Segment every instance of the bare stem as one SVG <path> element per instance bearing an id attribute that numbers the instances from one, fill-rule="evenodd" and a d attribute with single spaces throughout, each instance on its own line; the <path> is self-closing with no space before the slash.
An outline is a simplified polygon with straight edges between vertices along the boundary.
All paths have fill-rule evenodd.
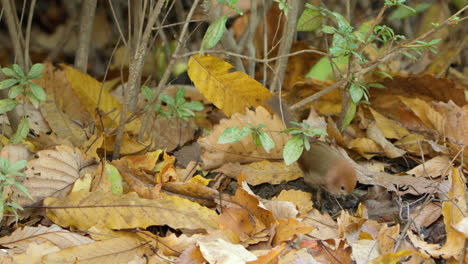
<path id="1" fill-rule="evenodd" d="M 91 38 L 93 26 L 97 0 L 85 0 L 82 5 L 80 22 L 80 26 L 78 40 L 78 45 L 77 49 L 74 63 L 76 68 L 82 72 L 86 74 L 88 61 L 89 51 L 89 47 L 91 42 Z"/>

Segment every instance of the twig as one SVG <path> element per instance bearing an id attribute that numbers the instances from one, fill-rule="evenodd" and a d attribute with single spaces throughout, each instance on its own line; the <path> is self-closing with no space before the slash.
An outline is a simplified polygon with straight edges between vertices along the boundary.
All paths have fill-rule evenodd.
<path id="1" fill-rule="evenodd" d="M 2 4 L 5 11 L 4 13 L 9 34 L 12 41 L 14 51 L 15 55 L 15 59 L 21 67 L 25 68 L 25 59 L 23 51 L 24 51 L 23 47 L 21 43 L 21 32 L 19 31 L 19 27 L 16 22 L 16 12 L 13 8 L 11 4 L 10 0 L 2 0 Z"/>
<path id="2" fill-rule="evenodd" d="M 77 69 L 86 74 L 88 61 L 89 51 L 89 47 L 91 42 L 92 28 L 94 23 L 94 19 L 97 1 L 98 0 L 85 0 L 82 4 L 81 14 L 80 21 L 80 26 L 78 38 L 78 45 L 75 58 L 74 64 Z"/>
<path id="3" fill-rule="evenodd" d="M 287 22 L 283 28 L 283 38 L 280 45 L 278 54 L 281 56 L 288 53 L 290 51 L 294 38 L 296 30 L 295 30 L 297 22 L 299 16 L 299 12 L 300 8 L 304 5 L 303 0 L 293 0 L 291 5 L 292 5 L 289 11 Z M 288 57 L 282 57 L 276 62 L 272 80 L 270 83 L 270 91 L 274 92 L 280 89 L 283 81 L 286 70 L 287 63 L 288 61 Z"/>
<path id="4" fill-rule="evenodd" d="M 127 115 L 128 111 L 134 112 L 135 110 L 138 97 L 139 87 L 143 66 L 148 48 L 148 44 L 153 27 L 155 24 L 160 13 L 165 0 L 158 0 L 151 12 L 146 25 L 141 41 L 138 41 L 129 69 L 129 76 L 125 93 L 124 94 L 124 101 L 120 115 L 119 125 L 117 131 L 113 153 L 113 159 L 117 159 L 120 155 L 120 149 L 123 139 L 125 125 L 127 121 Z"/>
<path id="5" fill-rule="evenodd" d="M 29 51 L 30 37 L 31 33 L 32 19 L 34 15 L 34 9 L 36 4 L 36 0 L 32 0 L 29 8 L 29 12 L 26 30 L 25 35 L 26 35 L 25 40 L 25 64 L 26 69 L 29 69 L 31 63 Z"/>

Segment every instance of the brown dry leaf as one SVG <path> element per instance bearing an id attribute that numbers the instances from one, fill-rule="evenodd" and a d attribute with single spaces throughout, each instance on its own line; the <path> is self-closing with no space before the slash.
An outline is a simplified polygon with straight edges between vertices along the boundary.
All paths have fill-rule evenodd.
<path id="1" fill-rule="evenodd" d="M 247 184 L 243 177 L 240 177 L 238 182 L 239 186 L 235 194 L 232 198 L 232 201 L 237 204 L 249 211 L 249 213 L 256 217 L 268 228 L 272 227 L 276 222 L 272 212 L 266 209 L 264 205 L 260 201 L 258 197 L 253 193 Z"/>
<path id="2" fill-rule="evenodd" d="M 453 226 L 455 230 L 456 230 L 464 235 L 467 240 L 468 238 L 468 217 L 464 217 L 463 219 L 458 222 L 458 223 Z"/>
<path id="3" fill-rule="evenodd" d="M 25 253 L 21 254 L 17 254 L 13 255 L 13 259 L 15 260 L 12 262 L 16 264 L 21 263 L 43 263 L 43 257 L 49 254 L 52 254 L 59 251 L 60 249 L 51 243 L 47 241 L 46 242 L 39 244 L 32 242 L 28 244 Z"/>
<path id="4" fill-rule="evenodd" d="M 298 190 L 294 190 L 290 189 L 292 190 L 282 190 L 280 194 L 277 196 L 272 198 L 272 201 L 286 201 L 291 202 L 296 205 L 296 209 L 297 208 L 299 212 L 299 216 L 301 217 L 305 215 L 310 211 L 313 209 L 312 195 L 311 193 Z"/>
<path id="5" fill-rule="evenodd" d="M 206 263 L 206 261 L 203 256 L 198 246 L 193 245 L 185 249 L 178 259 L 176 263 L 179 264 L 202 264 Z"/>
<path id="6" fill-rule="evenodd" d="M 159 189 L 156 189 L 154 185 L 144 181 L 145 176 L 149 176 L 145 172 L 135 169 L 130 169 L 126 162 L 121 160 L 115 160 L 111 162 L 119 171 L 121 175 L 123 180 L 129 185 L 128 189 L 136 192 L 140 197 L 149 199 L 157 197 L 157 194 L 159 194 Z M 104 173 L 100 173 L 94 178 L 94 182 L 92 191 L 95 191 L 99 189 L 105 191 L 109 190 L 107 177 L 105 177 Z M 124 192 L 128 192 L 125 189 Z M 96 171 L 100 172 L 99 170 Z"/>
<path id="7" fill-rule="evenodd" d="M 445 129 L 446 137 L 454 144 L 462 146 L 468 145 L 468 105 L 464 105 L 463 107 L 460 107 L 451 101 L 447 103 L 439 102 L 434 104 L 435 108 L 444 115 L 445 123 Z"/>
<path id="8" fill-rule="evenodd" d="M 387 225 L 385 223 L 379 231 L 377 239 L 379 252 L 383 255 L 386 254 L 393 253 L 394 251 L 394 247 L 397 240 L 400 235 L 400 228 L 399 224 L 390 227 Z"/>
<path id="9" fill-rule="evenodd" d="M 41 112 L 53 131 L 61 138 L 69 140 L 74 146 L 79 147 L 87 140 L 85 128 L 89 128 L 92 118 L 86 110 L 73 89 L 64 71 L 54 66 L 52 63 L 49 62 L 44 64 L 45 67 L 41 78 L 37 80 L 37 84 L 44 88 L 47 94 L 47 98 L 45 102 L 41 103 Z"/>
<path id="10" fill-rule="evenodd" d="M 100 263 L 104 264 L 109 263 L 128 263 L 137 256 L 143 256 L 144 253 L 150 252 L 149 245 L 143 244 L 147 241 L 143 241 L 130 237 L 119 237 L 101 241 L 99 241 L 89 244 L 67 248 L 57 252 L 46 255 L 43 259 L 45 263 Z"/>
<path id="11" fill-rule="evenodd" d="M 373 157 L 377 155 L 382 155 L 383 151 L 380 145 L 377 144 L 374 140 L 367 138 L 357 138 L 348 143 L 348 147 L 353 150 L 360 154 L 363 157 L 367 159 L 371 159 Z"/>
<path id="12" fill-rule="evenodd" d="M 157 239 L 160 243 L 158 245 L 159 248 L 162 249 L 163 254 L 167 256 L 178 256 L 187 248 L 196 244 L 196 242 L 203 238 L 203 236 L 198 234 L 193 234 L 195 235 L 188 236 L 184 234 L 180 235 L 171 234 L 163 237 L 157 237 Z"/>
<path id="13" fill-rule="evenodd" d="M 98 154 L 98 149 L 101 148 L 104 141 L 104 137 L 105 136 L 101 135 L 94 134 L 85 142 L 80 147 L 83 153 L 98 160 L 101 158 Z"/>
<path id="14" fill-rule="evenodd" d="M 194 55 L 189 59 L 188 66 L 188 74 L 190 78 L 201 93 L 216 106 L 223 111 L 226 115 L 230 116 L 235 113 L 245 113 L 245 109 L 252 106 L 259 106 L 264 104 L 262 103 L 271 97 L 269 90 L 246 74 L 239 72 L 229 72 L 233 66 L 217 57 Z"/>
<path id="15" fill-rule="evenodd" d="M 116 122 L 120 119 L 118 115 L 120 112 L 121 106 L 114 97 L 111 96 L 108 91 L 102 88 L 102 84 L 98 81 L 90 76 L 79 71 L 69 66 L 61 64 L 68 80 L 73 90 L 77 95 L 87 112 L 93 116 L 95 123 L 99 125 L 103 122 L 105 129 L 118 127 Z M 138 133 L 141 124 L 138 118 L 126 125 L 126 130 Z M 98 106 L 103 116 L 96 116 L 96 110 Z"/>
<path id="16" fill-rule="evenodd" d="M 247 262 L 249 263 L 247 264 L 262 264 L 277 263 L 278 259 L 278 258 L 282 252 L 287 246 L 289 244 L 285 243 L 282 243 L 282 244 L 275 247 L 269 251 L 267 252 L 269 253 L 259 256 L 257 254 L 258 258 L 256 261 Z"/>
<path id="17" fill-rule="evenodd" d="M 92 239 L 63 229 L 56 225 L 52 225 L 49 227 L 39 225 L 38 227 L 31 227 L 25 226 L 24 228 L 15 230 L 11 235 L 0 238 L 0 244 L 1 246 L 13 249 L 12 252 L 19 253 L 25 253 L 30 243 L 42 244 L 47 241 L 61 249 L 62 249 L 74 246 L 86 244 L 94 242 Z"/>
<path id="18" fill-rule="evenodd" d="M 157 151 L 148 152 L 143 155 L 138 155 L 126 156 L 120 159 L 120 161 L 127 161 L 126 164 L 129 168 L 139 169 L 151 171 L 153 169 L 163 150 L 155 150 Z"/>
<path id="19" fill-rule="evenodd" d="M 366 264 L 370 262 L 372 260 L 380 256 L 379 250 L 378 249 L 378 245 L 376 240 L 362 239 L 363 240 L 358 240 L 354 243 L 351 245 L 352 249 L 352 254 L 354 261 L 355 259 L 356 264 Z"/>
<path id="20" fill-rule="evenodd" d="M 62 197 L 66 196 L 75 181 L 79 178 L 87 173 L 93 172 L 96 168 L 94 159 L 83 155 L 79 149 L 70 147 L 65 145 L 56 146 L 54 150 L 42 150 L 37 153 L 38 158 L 29 161 L 25 172 L 27 177 L 22 184 L 29 190 L 34 202 L 39 201 L 47 197 Z M 25 203 L 32 202 L 28 199 L 23 201 Z"/>
<path id="21" fill-rule="evenodd" d="M 1 149 L 0 154 L 0 158 L 7 158 L 10 163 L 11 164 L 17 161 L 21 160 L 25 160 L 29 161 L 32 157 L 33 155 L 31 152 L 25 145 L 21 144 L 14 145 L 12 144 L 8 144 Z"/>
<path id="22" fill-rule="evenodd" d="M 274 185 L 279 184 L 297 179 L 303 176 L 303 174 L 296 162 L 288 167 L 284 162 L 273 162 L 265 160 L 264 161 L 254 162 L 249 164 L 243 165 L 236 163 L 227 163 L 223 165 L 218 169 L 214 172 L 221 172 L 226 175 L 230 177 L 235 178 L 239 175 L 241 171 L 246 175 L 246 180 L 249 184 L 254 186 L 265 183 L 273 184 Z"/>
<path id="23" fill-rule="evenodd" d="M 159 149 L 166 149 L 166 151 L 172 151 L 178 147 L 183 145 L 188 142 L 194 139 L 194 136 L 196 131 L 194 122 L 192 119 L 188 121 L 182 120 L 177 120 L 166 118 L 155 118 L 150 121 L 149 129 L 154 148 Z"/>
<path id="24" fill-rule="evenodd" d="M 272 212 L 276 220 L 277 219 L 281 219 L 296 218 L 298 214 L 298 211 L 296 207 L 293 203 L 286 201 L 282 201 L 264 200 L 263 202 L 266 208 L 267 209 Z"/>
<path id="25" fill-rule="evenodd" d="M 170 194 L 176 194 L 177 196 L 185 198 L 198 203 L 204 206 L 208 207 L 212 207 L 216 206 L 215 200 L 219 198 L 219 194 L 217 190 L 208 187 L 200 184 L 187 182 L 188 183 L 176 182 L 168 182 L 163 184 L 162 189 Z"/>
<path id="26" fill-rule="evenodd" d="M 446 156 L 437 156 L 415 167 L 407 172 L 407 174 L 413 175 L 417 177 L 426 177 L 435 178 L 440 176 L 444 177 L 448 175 L 451 164 L 450 159 Z"/>
<path id="27" fill-rule="evenodd" d="M 282 133 L 266 132 L 275 143 L 275 147 L 268 153 L 261 147 L 257 147 L 254 143 L 251 136 L 245 137 L 238 142 L 231 144 L 217 144 L 218 139 L 222 132 L 227 128 L 235 126 L 241 127 L 246 127 L 250 124 L 257 126 L 263 123 L 269 131 L 278 131 L 284 129 L 283 123 L 277 115 L 271 115 L 264 107 L 259 107 L 254 111 L 248 110 L 245 115 L 237 113 L 232 115 L 230 119 L 225 119 L 221 120 L 220 124 L 216 125 L 209 135 L 199 139 L 198 142 L 203 151 L 201 158 L 203 162 L 203 168 L 206 169 L 216 168 L 228 162 L 237 162 L 244 163 L 262 160 L 267 158 L 278 159 L 282 159 L 282 150 L 284 145 L 291 136 Z"/>
<path id="28" fill-rule="evenodd" d="M 381 130 L 377 127 L 375 123 L 371 123 L 367 129 L 367 137 L 375 142 L 380 145 L 384 152 L 386 157 L 393 158 L 395 158 L 403 156 L 406 152 L 403 150 L 396 147 L 389 141 L 384 137 L 384 135 Z"/>
<path id="29" fill-rule="evenodd" d="M 145 228 L 151 225 L 163 225 L 167 224 L 173 228 L 202 229 L 209 231 L 216 229 L 218 224 L 218 216 L 214 211 L 183 198 L 175 196 L 165 196 L 162 198 L 152 200 L 139 198 L 135 192 L 120 196 L 113 195 L 107 192 L 78 192 L 72 193 L 67 198 L 48 198 L 44 200 L 44 204 L 47 208 L 47 216 L 56 223 L 62 226 L 73 226 L 79 229 L 86 230 L 93 226 L 115 229 L 134 228 L 138 227 Z"/>
<path id="30" fill-rule="evenodd" d="M 292 240 L 296 235 L 303 234 L 307 234 L 313 231 L 314 227 L 306 223 L 298 221 L 294 218 L 287 219 L 278 219 L 279 223 L 276 229 L 276 234 L 273 243 L 274 246 L 276 246 L 283 242 Z"/>
<path id="31" fill-rule="evenodd" d="M 257 257 L 242 246 L 237 244 L 233 244 L 226 241 L 222 239 L 216 239 L 215 241 L 203 242 L 198 242 L 199 249 L 205 259 L 210 263 L 228 264 L 245 263 L 249 261 L 257 260 Z"/>
<path id="32" fill-rule="evenodd" d="M 399 95 L 400 100 L 417 115 L 424 124 L 426 126 L 429 128 L 434 129 L 441 135 L 445 135 L 445 121 L 442 115 L 438 112 L 429 104 L 425 101 L 421 99 L 417 98 L 407 98 Z"/>
<path id="33" fill-rule="evenodd" d="M 395 142 L 394 145 L 402 148 L 411 153 L 419 156 L 423 154 L 425 155 L 435 152 L 433 151 L 439 152 L 443 152 L 443 150 L 441 149 L 437 149 L 434 144 L 431 144 L 431 141 L 426 139 L 423 135 L 417 134 L 412 133 L 401 139 Z"/>
<path id="34" fill-rule="evenodd" d="M 447 195 L 449 200 L 446 200 L 442 205 L 442 212 L 444 219 L 445 229 L 447 234 L 447 238 L 444 245 L 434 244 L 430 244 L 422 240 L 416 235 L 414 235 L 409 229 L 407 234 L 414 246 L 424 253 L 436 258 L 441 257 L 445 259 L 450 259 L 452 258 L 459 259 L 464 245 L 465 239 L 464 235 L 455 230 L 453 226 L 461 221 L 468 212 L 468 206 L 464 183 L 462 176 L 457 168 L 451 167 L 451 179 L 452 183 L 451 188 Z"/>
<path id="35" fill-rule="evenodd" d="M 309 234 L 312 237 L 322 240 L 333 239 L 339 239 L 338 227 L 337 223 L 333 219 L 331 216 L 325 213 L 323 214 L 316 209 L 312 209 L 304 219 L 304 223 L 306 223 L 316 228 Z"/>
<path id="36" fill-rule="evenodd" d="M 393 139 L 401 139 L 409 134 L 409 131 L 395 122 L 387 118 L 383 115 L 379 113 L 371 108 L 369 108 L 376 122 L 375 123 L 376 125 L 386 138 Z"/>
<path id="37" fill-rule="evenodd" d="M 442 209 L 440 205 L 440 204 L 433 203 L 429 203 L 427 204 L 422 204 L 418 206 L 412 211 L 410 215 L 412 220 L 413 220 L 414 225 L 412 227 L 415 232 L 419 231 L 423 227 L 427 227 L 434 223 L 442 214 Z"/>
<path id="38" fill-rule="evenodd" d="M 239 238 L 242 241 L 246 240 L 248 235 L 249 236 L 259 231 L 260 230 L 255 230 L 256 228 L 255 224 L 250 216 L 248 211 L 242 208 L 224 208 L 222 212 L 219 217 L 220 229 L 226 230 L 226 229 L 231 231 L 235 233 Z"/>
<path id="39" fill-rule="evenodd" d="M 400 259 L 401 261 L 402 259 L 409 256 L 414 257 L 415 255 L 424 256 L 424 255 L 416 251 L 404 250 L 402 250 L 397 252 L 384 254 L 371 260 L 372 261 L 365 262 L 363 263 L 370 264 L 379 264 L 400 263 Z M 408 261 L 404 261 L 405 264 Z"/>

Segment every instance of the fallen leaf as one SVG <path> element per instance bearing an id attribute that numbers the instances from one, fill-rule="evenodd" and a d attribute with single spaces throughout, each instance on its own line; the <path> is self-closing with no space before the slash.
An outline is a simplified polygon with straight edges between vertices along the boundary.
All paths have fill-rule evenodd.
<path id="1" fill-rule="evenodd" d="M 233 66 L 226 62 L 214 56 L 206 56 L 194 55 L 189 59 L 188 66 L 188 75 L 200 92 L 227 115 L 230 116 L 235 113 L 245 113 L 245 109 L 252 106 L 260 106 L 265 101 L 271 97 L 271 93 L 265 87 L 245 73 L 237 72 L 229 72 Z"/>
<path id="2" fill-rule="evenodd" d="M 444 177 L 448 175 L 450 166 L 451 166 L 451 162 L 449 158 L 446 156 L 437 156 L 419 165 L 408 171 L 406 172 L 409 174 L 413 175 L 417 177 L 426 177 L 435 178 L 440 176 Z"/>
<path id="3" fill-rule="evenodd" d="M 222 172 L 230 177 L 235 178 L 239 175 L 241 171 L 246 175 L 246 180 L 249 184 L 254 186 L 265 183 L 274 184 L 272 185 L 280 184 L 284 182 L 291 181 L 299 178 L 303 176 L 302 172 L 296 163 L 292 164 L 288 166 L 283 162 L 273 162 L 265 160 L 244 165 L 237 163 L 227 163 L 223 165 L 218 169 L 214 172 Z"/>
<path id="4" fill-rule="evenodd" d="M 172 228 L 203 229 L 209 231 L 217 228 L 217 215 L 214 211 L 183 198 L 172 196 L 166 196 L 162 198 L 152 200 L 139 198 L 135 193 L 130 193 L 125 195 L 117 196 L 107 192 L 80 192 L 72 193 L 64 198 L 48 198 L 44 200 L 44 205 L 47 209 L 47 216 L 56 223 L 62 226 L 73 226 L 79 229 L 86 230 L 93 226 L 104 227 L 114 229 L 134 228 L 138 227 L 145 228 L 151 225 L 162 225 L 169 224 Z"/>
<path id="5" fill-rule="evenodd" d="M 275 143 L 275 147 L 268 153 L 262 148 L 255 145 L 251 136 L 245 137 L 238 142 L 230 144 L 217 144 L 218 139 L 223 131 L 227 128 L 235 126 L 241 127 L 246 127 L 250 124 L 256 126 L 261 124 L 265 125 L 268 130 L 273 131 L 278 131 L 284 129 L 283 123 L 277 115 L 271 115 L 264 107 L 259 107 L 254 111 L 249 111 L 244 115 L 236 113 L 232 115 L 230 119 L 221 120 L 220 124 L 216 125 L 209 135 L 199 138 L 198 142 L 203 152 L 201 158 L 203 162 L 203 168 L 208 169 L 215 168 L 228 162 L 237 162 L 244 163 L 262 160 L 267 158 L 274 159 L 278 159 L 282 158 L 282 150 L 284 145 L 291 136 L 281 133 L 266 132 Z"/>
<path id="6" fill-rule="evenodd" d="M 240 245 L 233 244 L 221 239 L 216 239 L 218 240 L 207 242 L 199 242 L 197 243 L 203 256 L 209 263 L 230 264 L 234 264 L 245 263 L 249 261 L 257 260 L 257 257 L 251 253 L 246 249 Z"/>

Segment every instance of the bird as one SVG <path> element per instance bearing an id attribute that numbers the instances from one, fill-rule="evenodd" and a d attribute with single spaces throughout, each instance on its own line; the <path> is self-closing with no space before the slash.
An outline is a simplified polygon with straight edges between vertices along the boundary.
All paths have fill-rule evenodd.
<path id="1" fill-rule="evenodd" d="M 357 178 L 356 171 L 350 162 L 343 157 L 338 151 L 326 143 L 313 138 L 309 138 L 310 145 L 310 149 L 303 151 L 297 162 L 304 175 L 304 182 L 313 189 L 323 190 L 336 197 L 342 196 L 351 193 L 355 188 L 357 184 Z M 265 104 L 269 107 L 272 112 L 284 118 L 283 120 L 288 128 L 292 127 L 291 121 L 295 121 L 291 113 L 288 106 L 281 102 L 278 96 L 272 96 Z"/>

